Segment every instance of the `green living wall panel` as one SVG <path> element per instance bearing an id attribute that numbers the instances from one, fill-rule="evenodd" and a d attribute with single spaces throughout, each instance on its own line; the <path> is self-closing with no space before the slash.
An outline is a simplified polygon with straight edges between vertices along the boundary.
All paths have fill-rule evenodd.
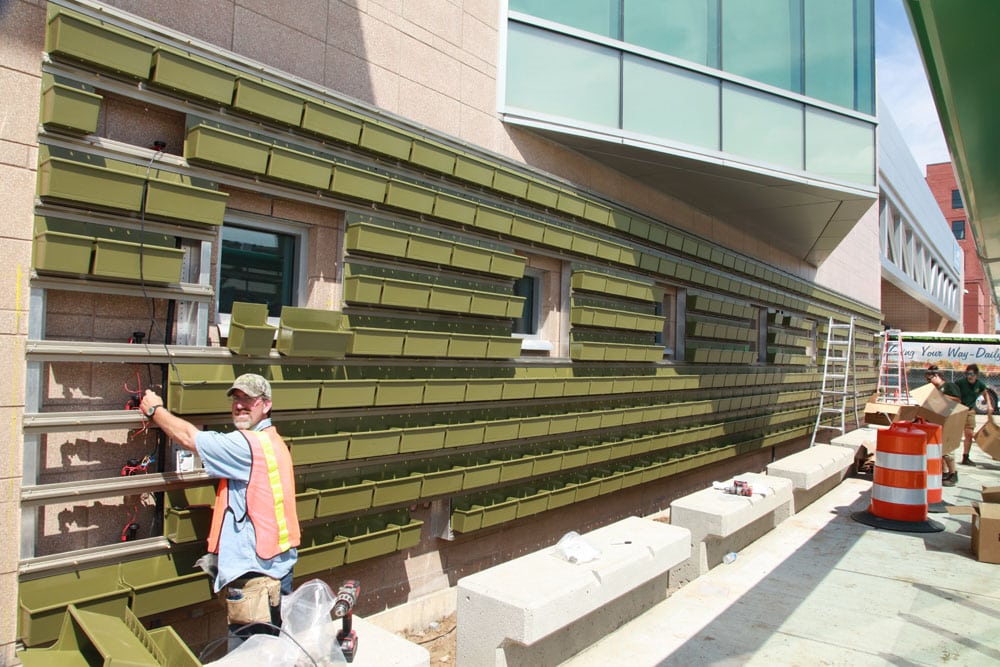
<path id="1" fill-rule="evenodd" d="M 306 522 L 299 574 L 324 572 L 419 545 L 422 525 L 404 515 L 409 506 L 429 499 L 452 500 L 452 529 L 463 534 L 527 519 L 805 436 L 813 420 L 820 377 L 801 349 L 814 322 L 854 314 L 874 333 L 880 330 L 879 313 L 546 175 L 269 75 L 259 80 L 237 74 L 228 93 L 201 77 L 233 75 L 225 68 L 203 67 L 205 53 L 188 54 L 178 44 L 147 44 L 145 37 L 100 25 L 71 26 L 108 52 L 95 54 L 69 27 L 75 18 L 50 24 L 50 50 L 61 67 L 140 80 L 152 100 L 192 96 L 223 109 L 189 119 L 185 154 L 195 173 L 229 173 L 227 184 L 266 182 L 268 194 L 334 209 L 350 200 L 345 225 L 344 316 L 334 326 L 315 328 L 295 321 L 293 311 L 282 322 L 286 335 L 277 349 L 264 318 L 246 315 L 243 332 L 227 341 L 235 357 L 203 359 L 171 371 L 165 391 L 170 408 L 212 426 L 227 424 L 228 402 L 224 392 L 241 371 L 263 372 L 271 380 L 282 430 L 302 481 L 296 502 Z M 507 334 L 523 303 L 511 291 L 528 263 L 515 251 L 560 258 L 571 271 L 566 301 L 572 300 L 567 359 L 521 357 L 521 340 Z M 34 632 L 31 625 L 54 624 L 51 618 L 77 594 L 95 603 L 161 610 L 176 604 L 196 604 L 205 582 L 186 580 L 174 563 L 159 561 L 128 568 L 126 589 L 62 585 L 32 592 L 21 601 L 27 635 L 35 642 L 52 628 Z M 143 179 L 139 166 L 69 159 L 48 153 L 39 168 L 39 193 L 44 203 L 133 217 L 140 209 Z M 219 225 L 225 212 L 226 195 L 185 178 L 151 183 L 146 211 L 159 220 Z M 100 235 L 55 228 L 35 229 L 34 268 L 63 276 L 92 275 Z M 656 313 L 662 304 L 661 285 L 688 290 L 686 358 L 664 361 L 664 348 L 655 342 L 665 317 Z M 167 535 L 177 544 L 195 544 L 202 537 L 207 510 L 203 500 L 177 502 L 166 508 Z M 775 313 L 768 322 L 770 364 L 757 360 L 757 318 L 765 308 Z M 92 132 L 92 121 L 50 122 L 64 142 L 83 143 L 71 133 Z M 306 333 L 335 334 L 308 345 Z M 99 99 L 81 96 L 91 115 Z"/>

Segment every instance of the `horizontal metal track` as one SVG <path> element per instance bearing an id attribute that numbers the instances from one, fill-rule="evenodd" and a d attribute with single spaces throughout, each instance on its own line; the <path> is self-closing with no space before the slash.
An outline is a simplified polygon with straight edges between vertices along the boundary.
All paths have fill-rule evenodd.
<path id="1" fill-rule="evenodd" d="M 98 567 L 170 552 L 174 550 L 170 542 L 164 537 L 155 537 L 78 550 L 22 560 L 18 566 L 19 577 L 23 580 L 35 579 L 45 576 L 51 576 L 76 569 Z"/>
<path id="2" fill-rule="evenodd" d="M 124 427 L 136 427 L 142 424 L 143 418 L 138 410 L 105 410 L 107 411 L 25 413 L 22 420 L 24 433 L 43 433 L 61 431 L 70 431 L 90 429 Z"/>
<path id="3" fill-rule="evenodd" d="M 144 287 L 138 284 L 129 284 L 83 278 L 65 278 L 33 275 L 30 287 L 52 290 L 90 292 L 118 296 L 130 296 L 169 299 L 210 304 L 214 302 L 214 291 L 210 285 L 200 285 L 196 283 L 180 283 L 172 287 L 148 285 Z"/>
<path id="4" fill-rule="evenodd" d="M 172 362 L 217 364 L 230 362 L 238 359 L 245 362 L 247 357 L 235 357 L 226 347 L 150 344 L 144 343 L 138 344 L 48 340 L 27 340 L 26 345 L 26 361 L 33 361 L 152 363 L 168 363 Z M 254 357 L 252 361 L 256 363 L 277 363 L 281 358 L 277 351 L 272 350 L 270 357 Z"/>
<path id="5" fill-rule="evenodd" d="M 183 473 L 174 472 L 160 473 L 151 473 L 128 476 L 77 481 L 21 487 L 21 507 L 36 506 L 63 502 L 89 500 L 177 489 L 204 483 L 211 479 L 204 470 Z"/>

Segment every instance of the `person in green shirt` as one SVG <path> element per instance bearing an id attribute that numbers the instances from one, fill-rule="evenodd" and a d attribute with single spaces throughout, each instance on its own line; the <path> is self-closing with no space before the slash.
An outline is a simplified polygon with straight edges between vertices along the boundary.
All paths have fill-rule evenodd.
<path id="1" fill-rule="evenodd" d="M 960 389 L 952 382 L 946 381 L 936 364 L 926 368 L 925 379 L 932 384 L 947 397 L 956 402 L 960 402 Z M 958 477 L 954 456 L 950 453 L 958 448 L 959 443 L 952 440 L 952 442 L 942 443 L 943 449 L 947 451 L 941 455 L 945 471 L 942 477 L 942 486 L 956 486 Z"/>
<path id="2" fill-rule="evenodd" d="M 976 412 L 975 405 L 979 396 L 983 396 L 987 407 L 987 418 L 991 419 L 995 408 L 990 398 L 987 385 L 979 377 L 979 367 L 975 364 L 969 364 L 965 370 L 965 375 L 954 382 L 960 393 L 960 402 L 969 408 L 965 426 L 962 465 L 974 465 L 970 457 L 971 448 L 974 435 Z"/>

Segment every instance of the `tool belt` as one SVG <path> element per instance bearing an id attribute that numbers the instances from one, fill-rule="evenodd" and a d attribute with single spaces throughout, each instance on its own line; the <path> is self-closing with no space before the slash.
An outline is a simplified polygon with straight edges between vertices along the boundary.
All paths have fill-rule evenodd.
<path id="1" fill-rule="evenodd" d="M 254 623 L 268 623 L 272 621 L 271 608 L 280 606 L 281 584 L 280 580 L 265 576 L 258 576 L 234 581 L 227 586 L 227 617 L 229 625 L 244 625 Z"/>

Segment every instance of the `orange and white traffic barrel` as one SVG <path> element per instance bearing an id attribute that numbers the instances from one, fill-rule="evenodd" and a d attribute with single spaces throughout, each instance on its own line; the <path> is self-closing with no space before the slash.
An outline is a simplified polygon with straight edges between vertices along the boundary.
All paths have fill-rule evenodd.
<path id="1" fill-rule="evenodd" d="M 944 428 L 940 425 L 931 423 L 921 419 L 912 421 L 912 426 L 925 432 L 927 436 L 926 454 L 927 476 L 927 499 L 929 512 L 946 512 L 943 502 L 943 466 L 942 461 L 943 451 L 942 438 Z"/>
<path id="2" fill-rule="evenodd" d="M 870 508 L 869 513 L 881 518 L 907 522 L 919 522 L 928 519 L 927 482 L 926 432 L 906 422 L 898 422 L 877 434 L 874 474 Z"/>

